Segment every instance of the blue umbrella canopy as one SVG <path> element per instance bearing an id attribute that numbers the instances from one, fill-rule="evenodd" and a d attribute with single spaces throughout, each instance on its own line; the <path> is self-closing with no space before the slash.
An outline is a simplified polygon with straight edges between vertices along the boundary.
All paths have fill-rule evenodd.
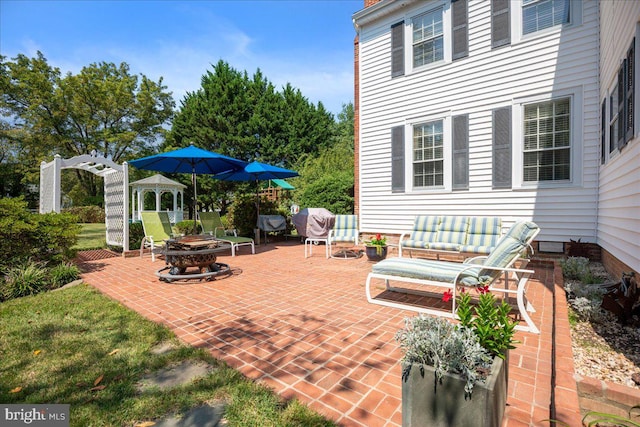
<path id="1" fill-rule="evenodd" d="M 253 161 L 245 166 L 242 170 L 232 171 L 218 174 L 213 178 L 230 181 L 248 181 L 263 180 L 280 179 L 294 177 L 299 175 L 297 172 L 287 169 L 259 162 Z"/>
<path id="2" fill-rule="evenodd" d="M 212 152 L 190 145 L 189 147 L 183 148 L 130 161 L 129 164 L 139 169 L 149 170 L 172 173 L 213 174 L 228 173 L 242 170 L 247 164 L 247 162 L 220 154 Z"/>

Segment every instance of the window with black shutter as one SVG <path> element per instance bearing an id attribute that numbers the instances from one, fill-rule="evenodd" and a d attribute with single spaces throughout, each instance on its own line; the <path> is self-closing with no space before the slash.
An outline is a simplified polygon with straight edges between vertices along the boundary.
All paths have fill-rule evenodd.
<path id="1" fill-rule="evenodd" d="M 452 0 L 452 20 L 453 50 L 452 59 L 454 60 L 468 56 L 468 11 L 467 0 Z"/>
<path id="2" fill-rule="evenodd" d="M 601 164 L 604 164 L 606 161 L 606 131 L 607 127 L 606 114 L 606 98 L 602 101 L 601 110 Z"/>
<path id="3" fill-rule="evenodd" d="M 400 22 L 391 26 L 391 76 L 394 77 L 404 75 L 404 22 Z"/>
<path id="4" fill-rule="evenodd" d="M 391 129 L 391 145 L 392 179 L 392 192 L 405 192 L 405 165 L 404 154 L 405 150 L 404 143 L 404 126 L 396 126 Z"/>
<path id="5" fill-rule="evenodd" d="M 510 0 L 491 0 L 491 24 L 492 48 L 496 48 L 505 45 L 509 45 L 511 40 L 510 31 Z"/>
<path id="6" fill-rule="evenodd" d="M 469 188 L 469 119 L 468 115 L 453 116 L 453 181 L 452 188 L 455 190 L 464 190 Z"/>
<path id="7" fill-rule="evenodd" d="M 626 65 L 625 72 L 625 128 L 624 141 L 623 145 L 625 145 L 633 138 L 634 132 L 634 81 L 635 63 L 634 65 L 635 57 L 635 39 L 634 39 L 627 53 L 625 64 Z"/>
<path id="8" fill-rule="evenodd" d="M 618 73 L 618 83 L 617 87 L 618 101 L 618 110 L 617 133 L 617 145 L 619 149 L 625 145 L 625 120 L 626 116 L 624 112 L 625 100 L 625 81 L 626 58 L 622 63 Z"/>
<path id="9" fill-rule="evenodd" d="M 493 168 L 492 173 L 494 189 L 511 188 L 512 184 L 511 182 L 512 152 L 512 145 L 511 126 L 512 116 L 511 107 L 506 107 L 493 110 Z"/>

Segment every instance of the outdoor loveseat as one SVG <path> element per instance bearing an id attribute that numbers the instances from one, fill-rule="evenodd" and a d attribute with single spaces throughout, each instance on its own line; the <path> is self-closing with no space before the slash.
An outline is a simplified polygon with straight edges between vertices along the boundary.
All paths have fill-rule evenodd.
<path id="1" fill-rule="evenodd" d="M 486 255 L 491 252 L 500 238 L 503 234 L 502 221 L 500 217 L 483 217 L 418 215 L 415 220 L 413 228 L 410 232 L 401 234 L 398 247 L 398 253 L 400 257 L 415 250 L 424 251 L 467 253 Z"/>

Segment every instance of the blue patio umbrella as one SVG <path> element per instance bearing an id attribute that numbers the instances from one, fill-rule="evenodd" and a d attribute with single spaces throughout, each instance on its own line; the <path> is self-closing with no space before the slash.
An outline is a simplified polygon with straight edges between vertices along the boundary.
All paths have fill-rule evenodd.
<path id="1" fill-rule="evenodd" d="M 229 181 L 255 181 L 264 180 L 281 179 L 299 176 L 297 172 L 284 168 L 263 163 L 257 161 L 253 161 L 245 166 L 242 170 L 226 172 L 215 175 L 214 178 Z M 257 214 L 259 220 L 259 202 L 258 189 L 256 190 L 257 200 Z"/>
<path id="2" fill-rule="evenodd" d="M 197 205 L 196 174 L 212 174 L 212 175 L 242 171 L 247 166 L 247 162 L 217 153 L 208 151 L 191 145 L 189 147 L 183 148 L 130 161 L 129 164 L 139 169 L 156 171 L 170 173 L 191 173 L 194 196 L 194 229 L 195 231 Z"/>

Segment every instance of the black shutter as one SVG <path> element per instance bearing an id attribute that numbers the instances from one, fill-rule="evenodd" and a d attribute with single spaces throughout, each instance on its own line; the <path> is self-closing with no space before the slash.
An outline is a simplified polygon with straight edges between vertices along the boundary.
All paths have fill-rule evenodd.
<path id="1" fill-rule="evenodd" d="M 626 58 L 621 65 L 618 74 L 618 82 L 617 86 L 618 98 L 618 115 L 617 125 L 618 127 L 617 144 L 618 150 L 625 145 L 624 138 L 625 140 L 625 132 L 626 128 L 625 123 L 625 114 L 624 110 L 625 104 L 625 82 Z"/>
<path id="2" fill-rule="evenodd" d="M 404 144 L 404 126 L 396 126 L 391 129 L 391 139 L 392 183 L 392 192 L 405 192 L 405 164 L 404 153 L 405 149 Z"/>
<path id="3" fill-rule="evenodd" d="M 463 190 L 469 188 L 469 119 L 468 115 L 453 116 L 453 183 L 452 188 L 455 190 Z"/>
<path id="4" fill-rule="evenodd" d="M 634 39 L 628 52 L 626 57 L 625 84 L 625 131 L 623 145 L 625 145 L 633 138 L 634 132 L 634 87 L 635 49 L 635 39 Z"/>
<path id="5" fill-rule="evenodd" d="M 510 44 L 510 0 L 491 0 L 491 24 L 492 48 L 494 48 Z"/>
<path id="6" fill-rule="evenodd" d="M 607 128 L 606 123 L 606 96 L 602 103 L 601 110 L 601 164 L 605 164 L 606 156 L 606 132 Z"/>
<path id="7" fill-rule="evenodd" d="M 468 56 L 468 21 L 467 0 L 452 0 L 452 23 L 453 45 L 453 50 L 452 59 L 454 60 Z"/>
<path id="8" fill-rule="evenodd" d="M 392 77 L 404 75 L 404 22 L 400 22 L 391 26 L 391 75 Z"/>
<path id="9" fill-rule="evenodd" d="M 512 147 L 511 124 L 512 118 L 510 106 L 493 110 L 493 163 L 492 167 L 493 185 L 493 189 L 506 188 L 511 188 Z"/>

